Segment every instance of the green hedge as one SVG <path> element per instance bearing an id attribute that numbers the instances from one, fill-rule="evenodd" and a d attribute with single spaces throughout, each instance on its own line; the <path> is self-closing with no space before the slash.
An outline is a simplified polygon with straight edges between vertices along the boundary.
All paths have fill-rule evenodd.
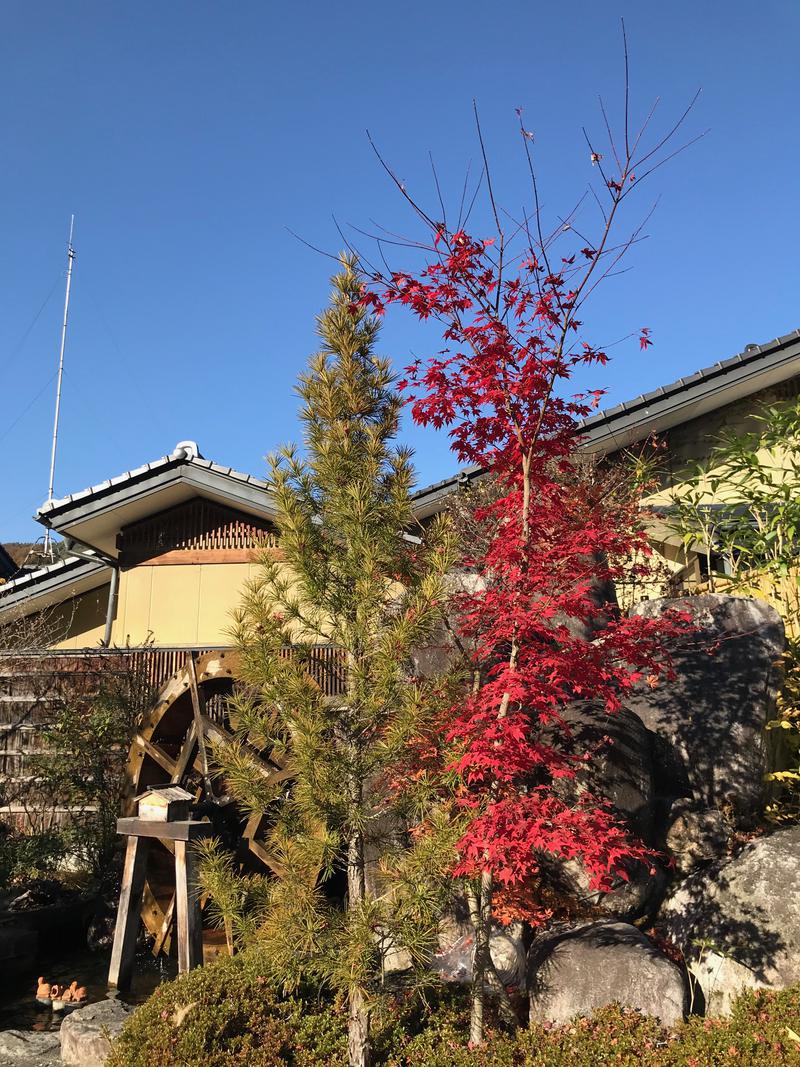
<path id="1" fill-rule="evenodd" d="M 791 1030 L 800 1035 L 800 986 L 778 993 L 762 991 L 740 997 L 729 1020 L 706 1020 L 695 1017 L 671 1034 L 656 1021 L 614 1006 L 563 1027 L 540 1026 L 512 1034 L 491 1031 L 486 1046 L 472 1050 L 467 1047 L 468 1003 L 462 989 L 445 989 L 424 1000 L 412 993 L 376 1006 L 376 1062 L 384 1067 L 601 1067 L 606 1064 L 621 1067 L 746 1067 L 800 1067 L 800 1044 L 791 1037 Z M 231 960 L 222 960 L 163 985 L 129 1019 L 106 1067 L 283 1067 L 347 1067 L 344 1006 L 310 997 L 280 998 L 262 977 L 257 956 L 244 955 Z"/>

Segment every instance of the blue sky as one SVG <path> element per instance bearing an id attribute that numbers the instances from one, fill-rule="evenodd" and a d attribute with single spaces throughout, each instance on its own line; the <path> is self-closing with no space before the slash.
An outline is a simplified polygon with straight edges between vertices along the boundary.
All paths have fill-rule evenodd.
<path id="1" fill-rule="evenodd" d="M 169 452 L 179 439 L 194 438 L 207 458 L 260 475 L 266 451 L 299 435 L 292 383 L 315 346 L 314 317 L 327 300 L 329 263 L 289 233 L 335 253 L 340 243 L 334 223 L 414 232 L 414 221 L 376 163 L 364 133 L 368 127 L 397 172 L 424 202 L 433 202 L 428 151 L 433 152 L 448 201 L 457 202 L 466 165 L 477 162 L 470 103 L 478 101 L 501 200 L 516 210 L 526 193 L 515 108 L 521 106 L 534 136 L 546 211 L 567 211 L 591 174 L 579 127 L 598 129 L 597 93 L 617 107 L 623 72 L 618 17 L 624 14 L 630 39 L 634 115 L 640 116 L 660 94 L 661 129 L 701 86 L 704 94 L 685 132 L 710 134 L 650 179 L 630 219 L 660 202 L 626 273 L 607 285 L 584 316 L 591 337 L 604 345 L 647 324 L 656 345 L 643 355 L 633 340 L 612 347 L 613 365 L 590 380 L 617 402 L 800 326 L 797 278 L 800 91 L 794 53 L 800 30 L 800 6 L 791 0 L 601 4 L 575 0 L 571 4 L 450 2 L 360 5 L 254 2 L 4 2 L 0 58 L 3 214 L 0 271 L 0 541 L 33 538 L 41 532 L 30 516 L 45 497 L 69 214 L 76 212 L 76 258 L 56 495 L 74 491 Z M 399 366 L 435 347 L 435 338 L 398 310 L 387 317 L 381 344 Z M 445 437 L 407 427 L 423 485 L 454 470 Z"/>

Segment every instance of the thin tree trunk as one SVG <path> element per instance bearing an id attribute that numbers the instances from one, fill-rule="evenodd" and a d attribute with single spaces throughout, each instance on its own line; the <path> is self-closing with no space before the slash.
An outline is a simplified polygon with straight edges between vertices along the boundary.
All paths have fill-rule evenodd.
<path id="1" fill-rule="evenodd" d="M 348 993 L 349 1008 L 348 1023 L 348 1054 L 350 1067 L 371 1067 L 372 1057 L 372 1048 L 370 1028 L 370 1011 L 364 990 L 360 985 L 352 984 Z M 356 833 L 350 839 L 348 845 L 348 908 L 353 909 L 359 906 L 363 900 L 366 892 L 364 846 L 362 834 Z"/>
<path id="2" fill-rule="evenodd" d="M 470 1034 L 470 1043 L 477 1045 L 484 1041 L 484 1019 L 486 999 L 486 987 L 491 967 L 490 942 L 491 926 L 491 909 L 493 881 L 491 871 L 482 871 L 478 896 L 469 893 L 470 914 L 475 934 L 472 967 Z"/>
<path id="3" fill-rule="evenodd" d="M 348 1037 L 348 1055 L 350 1067 L 370 1067 L 372 1058 L 371 1051 L 370 1016 L 365 996 L 360 987 L 354 986 L 350 989 L 349 1000 Z"/>

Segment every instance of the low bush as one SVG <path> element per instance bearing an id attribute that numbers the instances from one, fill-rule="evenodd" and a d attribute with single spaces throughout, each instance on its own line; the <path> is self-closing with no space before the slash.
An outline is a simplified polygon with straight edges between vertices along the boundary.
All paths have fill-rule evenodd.
<path id="1" fill-rule="evenodd" d="M 470 1049 L 467 1042 L 469 1005 L 464 989 L 443 988 L 425 997 L 411 992 L 376 1003 L 375 1024 L 376 1062 L 384 1067 L 648 1067 L 714 1067 L 737 1064 L 749 1067 L 800 1065 L 800 997 L 800 986 L 781 992 L 758 991 L 740 997 L 729 1020 L 694 1019 L 671 1033 L 654 1020 L 615 1005 L 562 1027 L 538 1026 L 508 1034 L 495 1027 L 482 1048 Z M 224 959 L 161 986 L 129 1019 L 106 1067 L 283 1067 L 346 1067 L 346 1011 L 337 1001 L 305 994 L 285 997 L 270 987 L 257 955 L 247 953 L 232 959 Z"/>

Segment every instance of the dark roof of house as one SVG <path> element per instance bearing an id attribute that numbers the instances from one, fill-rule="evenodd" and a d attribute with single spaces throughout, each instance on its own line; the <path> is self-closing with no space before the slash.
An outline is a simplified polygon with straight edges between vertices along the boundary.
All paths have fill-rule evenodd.
<path id="1" fill-rule="evenodd" d="M 100 559 L 94 560 L 69 555 L 52 563 L 32 571 L 27 571 L 0 586 L 0 616 L 35 597 L 39 608 L 51 603 L 62 601 L 110 582 L 111 568 Z"/>
<path id="2" fill-rule="evenodd" d="M 212 462 L 202 457 L 193 442 L 182 442 L 168 455 L 61 499 L 48 501 L 40 507 L 35 518 L 68 540 L 88 547 L 111 559 L 117 556 L 117 536 L 121 527 L 197 496 L 203 496 L 270 520 L 274 511 L 267 483 L 255 477 Z"/>
<path id="3" fill-rule="evenodd" d="M 0 579 L 9 579 L 18 571 L 18 565 L 4 547 L 0 543 Z"/>
<path id="4" fill-rule="evenodd" d="M 800 374 L 800 329 L 791 333 L 761 345 L 748 345 L 743 352 L 650 392 L 586 418 L 580 425 L 580 433 L 587 450 L 608 452 L 693 419 Z"/>
<path id="5" fill-rule="evenodd" d="M 693 419 L 800 374 L 800 329 L 762 345 L 748 345 L 743 352 L 655 390 L 586 418 L 579 425 L 582 447 L 591 452 L 609 453 Z M 415 504 L 422 514 L 432 514 L 441 499 L 456 488 L 480 475 L 480 467 L 470 467 L 449 478 L 419 490 L 414 496 Z"/>

